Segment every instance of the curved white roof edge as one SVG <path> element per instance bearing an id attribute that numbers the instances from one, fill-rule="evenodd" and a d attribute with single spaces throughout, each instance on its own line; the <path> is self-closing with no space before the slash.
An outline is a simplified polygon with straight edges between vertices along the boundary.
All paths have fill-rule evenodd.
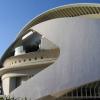
<path id="1" fill-rule="evenodd" d="M 19 37 L 20 33 L 34 20 L 38 17 L 48 12 L 49 11 L 55 10 L 56 9 L 60 9 L 66 7 L 74 7 L 87 6 L 95 6 L 93 7 L 98 6 L 100 6 L 100 4 L 98 3 L 76 3 L 72 4 L 69 4 L 58 6 L 54 8 L 47 10 L 40 14 L 36 16 L 28 22 L 27 23 L 21 30 L 21 32 L 20 30 L 17 37 Z"/>
<path id="2" fill-rule="evenodd" d="M 42 19 L 42 21 L 41 21 L 41 18 L 39 19 L 40 16 L 44 17 L 46 13 L 47 14 L 48 12 L 52 12 L 53 10 L 59 10 L 62 9 L 66 7 L 66 8 L 71 8 L 71 7 L 100 7 L 100 4 L 97 3 L 75 3 L 75 4 L 66 4 L 66 5 L 59 6 L 52 9 L 50 9 L 42 13 L 32 19 L 32 20 L 29 21 L 26 25 L 21 29 L 21 31 L 18 33 L 18 36 L 16 37 L 15 41 L 12 42 L 12 44 L 8 47 L 8 49 L 4 52 L 4 54 L 2 55 L 2 57 L 1 57 L 1 61 L 3 58 L 11 48 L 15 45 L 15 43 L 18 41 L 19 38 L 21 38 L 21 36 L 26 35 L 24 33 L 28 28 L 31 28 L 31 26 L 30 26 L 32 24 L 34 26 L 37 24 L 41 23 L 41 22 L 44 22 L 44 21 L 50 20 L 50 18 L 47 19 L 46 20 Z M 90 13 L 90 14 L 82 14 L 86 16 L 86 15 L 92 15 L 95 14 L 95 13 L 93 13 L 92 14 Z M 37 21 L 37 22 L 34 22 L 34 25 L 32 23 L 33 23 L 33 21 Z M 57 17 L 54 18 L 58 18 L 59 15 L 57 15 Z M 77 15 L 77 16 L 82 16 L 82 15 Z M 96 14 L 100 14 L 96 12 Z M 68 17 L 68 16 L 70 17 L 69 15 L 65 17 Z M 38 20 L 38 19 L 40 20 L 39 22 L 37 20 Z M 99 12 L 100 12 L 100 9 L 99 9 Z M 53 18 L 51 18 L 52 20 Z M 75 16 L 72 16 L 75 17 Z M 76 9 L 77 10 L 77 9 Z M 77 12 L 76 12 L 77 13 Z M 50 16 L 51 17 L 51 16 Z M 63 17 L 63 16 L 62 16 Z M 38 22 L 38 23 L 37 22 Z"/>

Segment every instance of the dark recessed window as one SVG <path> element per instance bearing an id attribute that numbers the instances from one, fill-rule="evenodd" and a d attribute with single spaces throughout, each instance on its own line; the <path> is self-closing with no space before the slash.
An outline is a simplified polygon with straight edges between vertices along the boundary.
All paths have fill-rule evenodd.
<path id="1" fill-rule="evenodd" d="M 24 59 L 23 61 L 25 62 L 27 60 Z"/>
<path id="2" fill-rule="evenodd" d="M 42 55 L 41 58 L 42 59 L 43 59 Z"/>
<path id="3" fill-rule="evenodd" d="M 16 82 L 15 87 L 17 88 L 21 83 L 21 78 L 20 77 L 16 77 L 15 80 Z"/>
<path id="4" fill-rule="evenodd" d="M 36 57 L 33 59 L 37 60 L 37 57 Z"/>
<path id="5" fill-rule="evenodd" d="M 21 63 L 21 60 L 19 60 L 19 63 Z"/>
<path id="6" fill-rule="evenodd" d="M 41 39 L 42 35 L 37 32 L 32 30 L 29 30 L 25 33 L 27 34 L 23 36 L 22 39 L 22 44 L 26 53 L 37 51 L 39 48 L 40 42 L 41 44 Z"/>
<path id="7" fill-rule="evenodd" d="M 31 58 L 29 58 L 29 61 L 31 61 Z"/>

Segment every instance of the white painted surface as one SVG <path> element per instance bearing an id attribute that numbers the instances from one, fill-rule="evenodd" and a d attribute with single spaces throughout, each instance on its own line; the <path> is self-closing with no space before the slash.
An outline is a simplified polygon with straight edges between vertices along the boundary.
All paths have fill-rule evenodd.
<path id="1" fill-rule="evenodd" d="M 50 49 L 54 49 L 58 47 L 53 43 L 44 37 L 44 38 L 41 39 L 40 49 L 46 50 Z"/>
<path id="2" fill-rule="evenodd" d="M 16 47 L 15 50 L 15 56 L 23 54 L 25 54 L 25 49 L 24 51 L 23 46 L 18 46 L 20 47 Z"/>
<path id="3" fill-rule="evenodd" d="M 21 77 L 21 84 L 23 84 L 30 78 L 27 76 L 23 76 L 25 77 Z"/>
<path id="4" fill-rule="evenodd" d="M 64 89 L 68 89 L 76 87 L 84 84 L 90 82 L 97 80 L 100 80 L 100 20 L 98 19 L 90 19 L 82 17 L 75 17 L 73 18 L 60 18 L 51 20 L 44 22 L 41 23 L 33 27 L 33 29 L 42 34 L 49 40 L 53 42 L 55 44 L 60 48 L 60 55 L 56 62 L 36 75 L 18 88 L 14 91 L 11 94 L 15 96 L 16 97 L 26 97 L 34 99 L 34 100 L 43 96 L 57 92 L 58 92 Z"/>
<path id="5" fill-rule="evenodd" d="M 3 92 L 6 94 L 4 95 L 9 95 L 10 91 L 10 78 L 6 78 L 2 80 Z"/>
<path id="6" fill-rule="evenodd" d="M 31 31 L 29 32 L 24 36 L 23 35 L 22 40 L 26 39 L 28 37 L 34 33 Z"/>

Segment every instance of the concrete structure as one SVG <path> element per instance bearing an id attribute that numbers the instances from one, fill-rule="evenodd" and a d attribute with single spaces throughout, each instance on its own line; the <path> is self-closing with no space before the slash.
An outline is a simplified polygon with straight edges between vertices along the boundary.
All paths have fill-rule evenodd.
<path id="1" fill-rule="evenodd" d="M 35 18 L 24 27 L 16 39 L 6 51 L 2 57 L 1 62 L 2 67 L 0 70 L 0 74 L 2 78 L 2 85 L 4 94 L 14 96 L 15 98 L 22 97 L 26 97 L 33 100 L 38 99 L 49 98 L 62 100 L 60 99 L 65 98 L 100 98 L 100 55 L 99 57 L 100 51 L 100 4 L 75 4 L 73 5 L 66 5 L 61 7 L 55 8 L 44 13 Z"/>

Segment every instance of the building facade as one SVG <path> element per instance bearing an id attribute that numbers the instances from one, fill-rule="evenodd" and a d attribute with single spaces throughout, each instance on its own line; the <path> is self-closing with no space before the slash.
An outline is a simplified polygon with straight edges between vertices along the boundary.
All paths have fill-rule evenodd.
<path id="1" fill-rule="evenodd" d="M 73 5 L 67 5 L 55 8 L 43 13 L 35 18 L 24 27 L 14 42 L 10 46 L 6 51 L 2 57 L 1 62 L 1 66 L 0 73 L 2 82 L 3 92 L 6 95 L 10 95 L 16 98 L 21 97 L 26 97 L 33 100 L 41 98 L 46 98 L 50 97 L 55 98 L 61 100 L 61 98 L 100 98 L 100 55 L 99 57 L 100 51 L 100 4 L 75 4 Z"/>

